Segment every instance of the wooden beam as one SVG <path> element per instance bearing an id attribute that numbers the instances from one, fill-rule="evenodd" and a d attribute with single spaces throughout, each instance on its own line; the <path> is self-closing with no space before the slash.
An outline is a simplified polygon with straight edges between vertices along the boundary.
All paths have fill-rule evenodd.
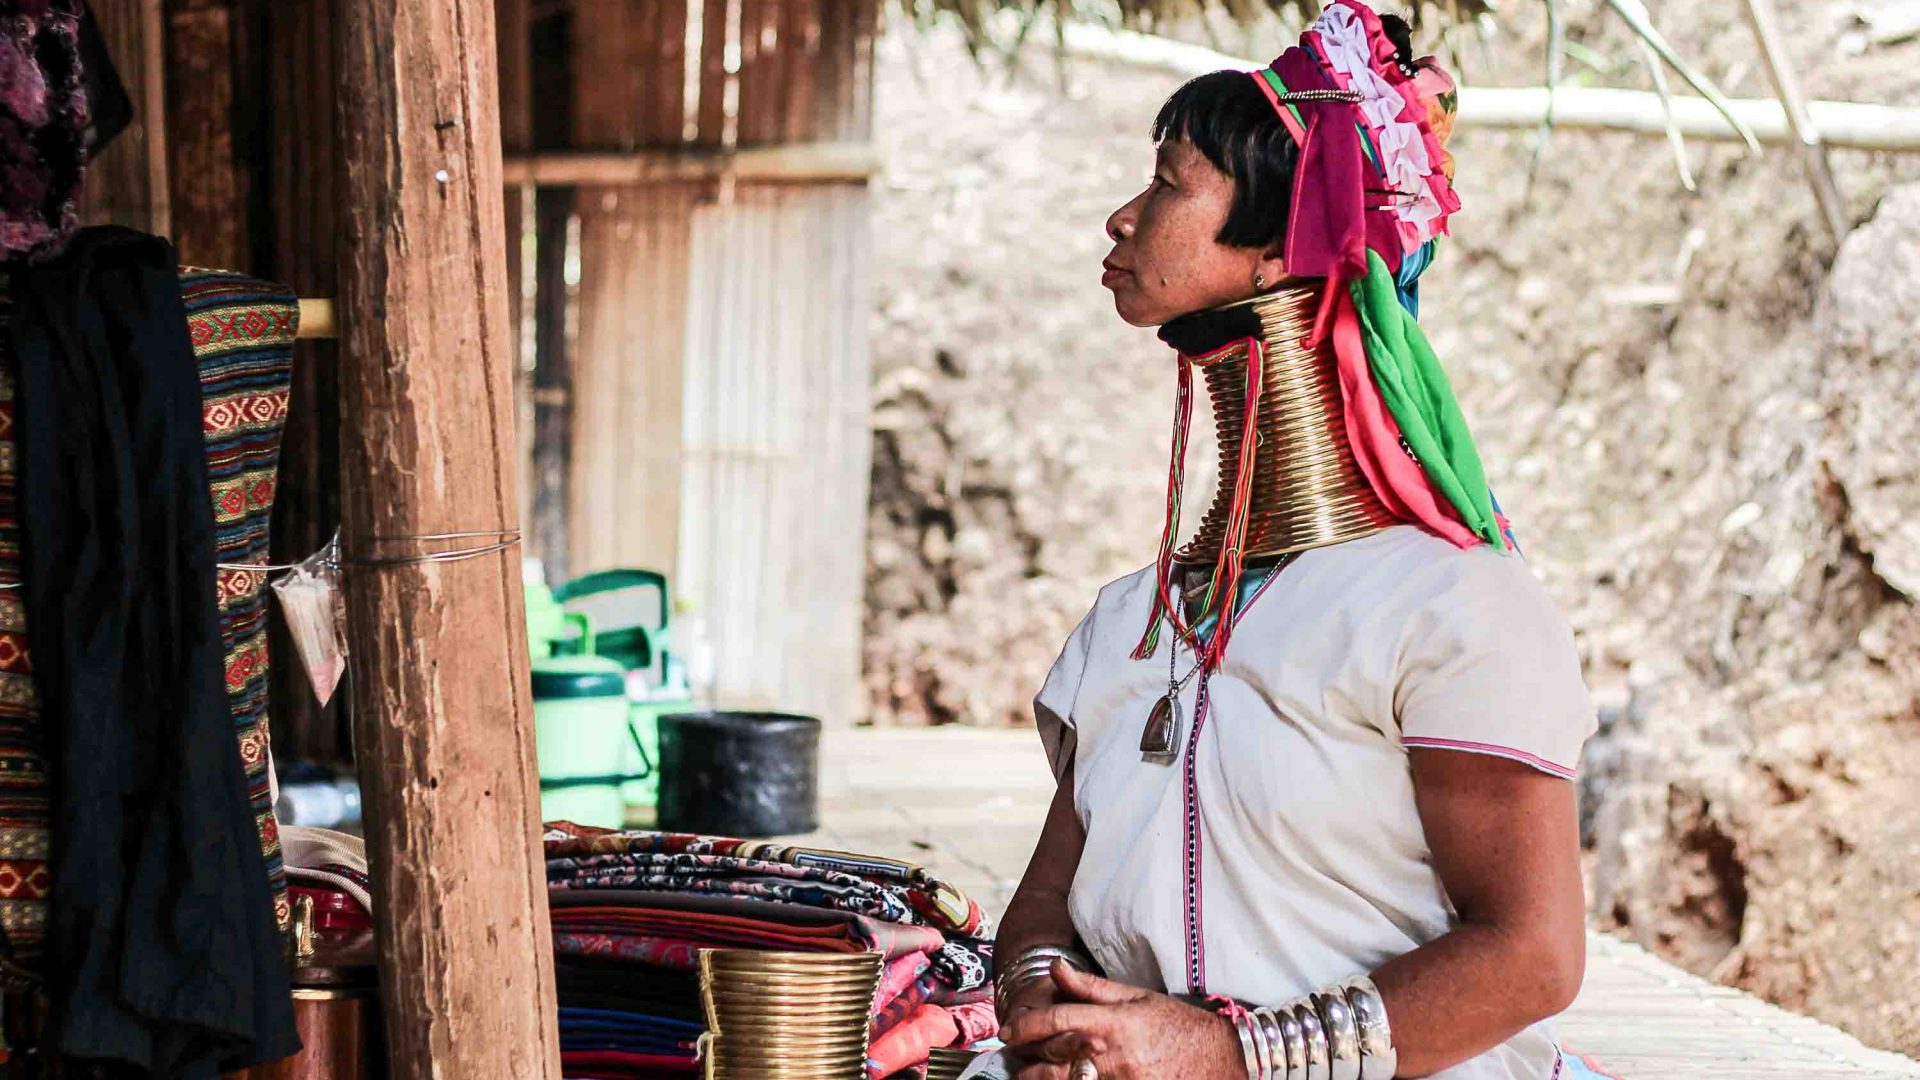
<path id="1" fill-rule="evenodd" d="M 511 156 L 505 164 L 508 183 L 531 183 L 542 186 L 622 186 L 710 181 L 819 183 L 824 182 L 864 182 L 880 170 L 878 154 L 870 144 L 825 142 L 765 146 L 731 151 L 698 149 L 615 152 L 552 152 Z"/>
<path id="2" fill-rule="evenodd" d="M 1066 37 L 1068 54 L 1086 59 L 1145 67 L 1187 77 L 1225 68 L 1252 70 L 1263 65 L 1255 61 L 1149 35 L 1070 23 Z M 1889 152 L 1920 152 L 1920 108 L 1828 101 L 1807 102 L 1808 116 L 1827 146 Z M 1665 137 L 1668 129 L 1661 99 L 1651 92 L 1591 87 L 1560 87 L 1554 102 L 1555 129 L 1616 131 Z M 1458 126 L 1535 130 L 1545 117 L 1548 94 L 1544 87 L 1474 87 L 1461 88 Z M 1681 134 L 1691 139 L 1743 141 L 1729 123 L 1705 99 L 1679 95 L 1673 99 L 1674 121 Z M 1778 100 L 1735 99 L 1731 108 L 1763 143 L 1784 144 L 1795 141 L 1785 111 Z"/>
<path id="3" fill-rule="evenodd" d="M 337 115 L 342 163 L 341 362 L 344 545 L 359 772 L 367 803 L 367 840 L 377 892 L 377 934 L 391 1075 L 399 1080 L 558 1079 L 559 1073 L 551 940 L 538 829 L 538 789 L 518 548 L 449 563 L 367 566 L 366 559 L 414 554 L 442 546 L 382 539 L 517 528 L 513 394 L 507 319 L 504 225 L 492 0 L 362 0 L 333 25 L 339 80 Z"/>

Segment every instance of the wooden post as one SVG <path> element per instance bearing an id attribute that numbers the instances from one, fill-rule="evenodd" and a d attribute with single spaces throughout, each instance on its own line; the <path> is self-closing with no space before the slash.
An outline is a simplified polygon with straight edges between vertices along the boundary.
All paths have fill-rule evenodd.
<path id="1" fill-rule="evenodd" d="M 557 1080 L 559 1069 L 550 933 L 538 833 L 538 793 L 518 548 L 445 564 L 365 567 L 355 561 L 454 546 L 378 539 L 517 528 L 513 388 L 508 332 L 493 0 L 362 0 L 333 24 L 339 80 L 337 118 L 343 167 L 341 294 L 342 477 L 357 746 L 376 899 L 386 1036 L 394 1080 Z"/>

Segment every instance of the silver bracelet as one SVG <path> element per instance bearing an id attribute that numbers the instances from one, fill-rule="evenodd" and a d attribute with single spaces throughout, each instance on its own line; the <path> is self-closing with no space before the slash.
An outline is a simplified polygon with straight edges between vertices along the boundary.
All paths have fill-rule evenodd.
<path id="1" fill-rule="evenodd" d="M 1267 1060 L 1265 1080 L 1287 1080 L 1287 1055 L 1278 1019 L 1270 1008 L 1253 1009 L 1252 1014 L 1265 1044 Z"/>
<path id="2" fill-rule="evenodd" d="M 1044 945 L 1028 948 L 1016 956 L 1011 964 L 1000 968 L 995 977 L 995 1002 L 997 1011 L 1005 1015 L 1008 999 L 1027 985 L 1050 975 L 1053 963 L 1056 959 L 1084 973 L 1091 973 L 1093 966 L 1091 960 L 1076 950 Z"/>
<path id="3" fill-rule="evenodd" d="M 1291 1004 L 1290 1009 L 1301 1025 L 1306 1058 L 1303 1080 L 1331 1080 L 1331 1070 L 1330 1049 L 1324 1028 L 1315 1008 L 1310 1000 L 1302 998 Z"/>
<path id="4" fill-rule="evenodd" d="M 1270 1080 L 1273 1060 L 1272 1050 L 1267 1038 L 1264 1028 L 1256 1014 L 1250 1011 L 1245 1011 L 1249 1027 L 1254 1035 L 1256 1066 L 1256 1076 L 1261 1080 Z"/>
<path id="5" fill-rule="evenodd" d="M 1285 1049 L 1289 1080 L 1305 1080 L 1307 1069 L 1307 1051 L 1304 1031 L 1296 1015 L 1288 1008 L 1274 1011 L 1280 1026 Z"/>
<path id="6" fill-rule="evenodd" d="M 1361 976 L 1346 981 L 1343 987 L 1354 1018 L 1361 1054 L 1361 1080 L 1393 1080 L 1397 1069 L 1397 1052 L 1393 1046 L 1390 1028 L 1383 999 L 1377 987 L 1369 977 Z"/>
<path id="7" fill-rule="evenodd" d="M 1238 1037 L 1243 1057 L 1243 1061 L 1249 1080 L 1265 1080 L 1260 1069 L 1260 1061 L 1256 1047 L 1260 1039 L 1245 1011 L 1236 1011 L 1231 1016 L 1231 1021 Z"/>
<path id="8" fill-rule="evenodd" d="M 1343 988 L 1311 994 L 1310 999 L 1321 1020 L 1329 1046 L 1330 1066 L 1330 1080 L 1359 1080 L 1361 1069 L 1361 1050 L 1355 1021 Z"/>

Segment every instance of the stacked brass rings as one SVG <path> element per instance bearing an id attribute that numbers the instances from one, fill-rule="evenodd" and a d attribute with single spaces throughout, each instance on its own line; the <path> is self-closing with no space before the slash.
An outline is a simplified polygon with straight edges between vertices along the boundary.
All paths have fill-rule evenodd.
<path id="1" fill-rule="evenodd" d="M 871 1010 L 884 958 L 878 953 L 827 954 L 742 950 L 700 950 L 699 981 L 708 1030 L 700 1041 L 705 1080 L 856 1080 L 864 1075 Z"/>
<path id="2" fill-rule="evenodd" d="M 1274 291 L 1248 301 L 1261 321 L 1265 361 L 1253 474 L 1241 480 L 1252 487 L 1244 554 L 1253 559 L 1339 543 L 1379 531 L 1395 521 L 1363 474 L 1346 434 L 1345 394 L 1340 390 L 1338 361 L 1330 341 L 1307 347 L 1323 293 L 1315 282 Z M 1195 536 L 1178 556 L 1183 563 L 1208 565 L 1217 559 L 1227 534 L 1243 438 L 1242 424 L 1251 356 L 1240 346 L 1202 368 L 1212 406 L 1219 452 L 1219 489 Z"/>
<path id="3" fill-rule="evenodd" d="M 931 1052 L 928 1065 L 927 1080 L 956 1080 L 977 1055 L 970 1051 L 947 1049 L 936 1049 Z"/>
<path id="4" fill-rule="evenodd" d="M 1260 1007 L 1233 1017 L 1251 1080 L 1392 1080 L 1398 1066 L 1383 1001 L 1371 980 L 1362 976 L 1276 1007 Z"/>

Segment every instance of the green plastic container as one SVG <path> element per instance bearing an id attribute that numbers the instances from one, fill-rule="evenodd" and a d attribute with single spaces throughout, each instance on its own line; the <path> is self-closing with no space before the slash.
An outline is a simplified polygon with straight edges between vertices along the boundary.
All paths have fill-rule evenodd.
<path id="1" fill-rule="evenodd" d="M 659 717 L 666 714 L 691 711 L 692 699 L 679 694 L 635 700 L 630 698 L 634 738 L 630 753 L 629 772 L 641 772 L 642 778 L 631 780 L 622 787 L 622 795 L 628 807 L 627 824 L 631 827 L 652 827 L 660 782 L 659 770 L 655 765 L 659 760 Z M 634 769 L 632 760 L 636 758 L 640 768 Z"/>
<path id="2" fill-rule="evenodd" d="M 622 828 L 625 818 L 624 784 L 652 777 L 652 753 L 644 747 L 627 698 L 625 669 L 616 661 L 594 655 L 540 659 L 533 664 L 532 680 L 543 821 L 564 820 L 597 827 Z"/>

